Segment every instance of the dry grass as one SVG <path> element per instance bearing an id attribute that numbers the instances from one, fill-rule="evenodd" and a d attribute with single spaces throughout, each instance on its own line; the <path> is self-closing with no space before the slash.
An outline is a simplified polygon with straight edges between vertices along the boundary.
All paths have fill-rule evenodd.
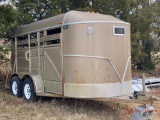
<path id="1" fill-rule="evenodd" d="M 87 100 L 67 99 L 44 98 L 40 98 L 38 102 L 34 103 L 28 103 L 23 100 L 23 98 L 17 98 L 10 93 L 9 91 L 1 89 L 4 86 L 0 86 L 0 120 L 67 120 L 118 120 L 129 120 L 131 119 L 131 115 L 130 110 L 135 106 L 139 104 L 133 102 L 127 101 L 129 102 L 119 101 L 113 101 L 115 102 L 110 101 L 102 100 L 104 101 Z M 154 112 L 153 120 L 159 120 L 160 114 L 160 102 L 156 101 L 155 100 L 152 104 L 155 109 L 155 114 Z M 153 89 L 150 94 L 160 97 L 160 89 Z M 128 110 L 130 111 L 125 111 Z"/>
<path id="2" fill-rule="evenodd" d="M 160 118 L 160 101 L 152 101 L 151 103 L 154 108 L 155 108 L 154 113 L 153 119 L 155 120 L 159 120 Z M 160 99 L 160 88 L 156 88 L 152 89 L 150 93 L 149 94 L 149 95 L 159 97 Z"/>
<path id="3" fill-rule="evenodd" d="M 25 102 L 22 98 L 17 98 L 13 96 L 8 92 L 10 91 L 2 91 L 1 89 L 0 100 L 0 120 L 67 120 L 116 120 L 120 120 L 124 118 L 124 116 L 122 116 L 122 110 L 127 107 L 114 102 L 109 102 L 93 101 L 87 100 L 67 99 L 61 99 L 45 98 L 41 98 L 38 102 L 34 103 L 29 103 Z M 125 119 L 129 119 L 131 117 L 129 116 L 125 116 Z"/>
<path id="4" fill-rule="evenodd" d="M 9 62 L 3 63 L 2 64 L 0 60 L 1 65 L 0 63 L 0 84 L 3 88 L 3 86 L 6 82 L 9 78 L 10 80 L 11 74 L 11 64 Z"/>
<path id="5" fill-rule="evenodd" d="M 0 116 L 0 120 L 130 120 L 132 114 L 130 110 L 139 104 L 133 102 L 119 101 L 110 101 L 102 100 L 104 101 L 89 100 L 67 99 L 44 98 L 40 98 L 38 102 L 34 103 L 28 103 L 23 100 L 23 98 L 17 98 L 14 96 L 8 91 L 4 89 L 4 85 L 6 80 L 9 75 L 10 77 L 10 70 L 9 66 L 7 67 L 3 66 L 2 70 L 0 67 Z M 160 102 L 155 101 L 152 103 L 155 108 L 155 113 L 153 117 L 154 120 L 159 120 L 160 116 Z M 154 89 L 150 94 L 160 97 L 160 89 Z"/>

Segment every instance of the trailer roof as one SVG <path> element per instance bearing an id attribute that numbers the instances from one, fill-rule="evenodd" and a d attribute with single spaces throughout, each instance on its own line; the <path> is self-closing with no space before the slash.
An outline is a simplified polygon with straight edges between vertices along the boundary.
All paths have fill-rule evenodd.
<path id="1" fill-rule="evenodd" d="M 130 24 L 128 23 L 127 23 L 110 15 L 105 15 L 97 13 L 84 12 L 78 11 L 69 11 L 69 12 L 52 17 L 38 21 L 22 26 L 18 27 L 14 32 L 13 36 L 17 36 L 26 34 L 35 32 L 45 30 L 43 29 L 47 29 L 64 25 L 71 24 L 87 23 L 102 22 L 119 23 Z"/>

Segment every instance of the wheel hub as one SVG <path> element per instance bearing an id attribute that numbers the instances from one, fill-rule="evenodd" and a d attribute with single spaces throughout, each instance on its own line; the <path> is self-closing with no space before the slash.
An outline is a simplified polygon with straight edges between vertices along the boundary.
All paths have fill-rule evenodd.
<path id="1" fill-rule="evenodd" d="M 25 84 L 24 89 L 24 94 L 27 99 L 30 99 L 31 95 L 31 89 L 29 84 Z"/>
<path id="2" fill-rule="evenodd" d="M 17 95 L 18 91 L 17 86 L 17 82 L 15 81 L 13 81 L 12 86 L 12 91 L 14 95 Z"/>

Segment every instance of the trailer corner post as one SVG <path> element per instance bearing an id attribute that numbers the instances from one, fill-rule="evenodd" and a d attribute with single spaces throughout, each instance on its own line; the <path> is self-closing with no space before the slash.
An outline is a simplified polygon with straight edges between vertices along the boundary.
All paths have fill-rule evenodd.
<path id="1" fill-rule="evenodd" d="M 31 55 L 30 42 L 31 44 L 30 38 L 30 34 L 28 34 L 28 43 L 29 55 L 29 73 L 31 73 Z"/>
<path id="2" fill-rule="evenodd" d="M 15 37 L 15 71 L 17 74 L 17 37 Z"/>
<path id="3" fill-rule="evenodd" d="M 41 60 L 40 62 L 40 32 L 37 32 L 37 43 L 38 47 L 37 45 L 38 49 L 38 74 L 41 75 L 41 71 L 40 64 Z"/>

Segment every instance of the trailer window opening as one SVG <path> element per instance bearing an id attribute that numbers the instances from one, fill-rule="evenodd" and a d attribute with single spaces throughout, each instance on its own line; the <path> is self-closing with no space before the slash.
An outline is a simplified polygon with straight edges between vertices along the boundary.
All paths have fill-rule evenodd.
<path id="1" fill-rule="evenodd" d="M 125 27 L 121 26 L 115 26 L 114 25 L 113 30 L 114 35 L 125 35 Z"/>
<path id="2" fill-rule="evenodd" d="M 60 39 L 58 39 L 54 40 L 46 41 L 47 45 L 56 44 L 60 44 Z"/>
<path id="3" fill-rule="evenodd" d="M 31 42 L 30 47 L 34 47 L 37 46 L 37 43 L 32 43 Z"/>
<path id="4" fill-rule="evenodd" d="M 15 38 L 13 36 L 12 41 L 15 42 Z"/>
<path id="5" fill-rule="evenodd" d="M 44 32 L 42 30 L 40 33 L 40 37 L 43 37 L 44 36 Z"/>
<path id="6" fill-rule="evenodd" d="M 29 44 L 28 46 L 28 35 L 24 35 L 22 36 L 18 36 L 17 39 L 17 48 L 28 48 Z"/>
<path id="7" fill-rule="evenodd" d="M 19 48 L 28 48 L 28 44 L 25 44 L 21 45 L 16 46 Z"/>
<path id="8" fill-rule="evenodd" d="M 43 46 L 43 42 L 40 42 L 40 46 Z"/>
<path id="9" fill-rule="evenodd" d="M 51 34 L 61 33 L 61 28 L 57 28 L 53 29 L 47 30 L 47 35 L 53 35 Z"/>
<path id="10" fill-rule="evenodd" d="M 19 41 L 28 40 L 28 36 L 26 35 L 22 36 L 17 37 L 18 42 Z"/>
<path id="11" fill-rule="evenodd" d="M 37 33 L 32 33 L 34 34 L 30 34 L 30 38 L 33 39 L 37 38 Z"/>

